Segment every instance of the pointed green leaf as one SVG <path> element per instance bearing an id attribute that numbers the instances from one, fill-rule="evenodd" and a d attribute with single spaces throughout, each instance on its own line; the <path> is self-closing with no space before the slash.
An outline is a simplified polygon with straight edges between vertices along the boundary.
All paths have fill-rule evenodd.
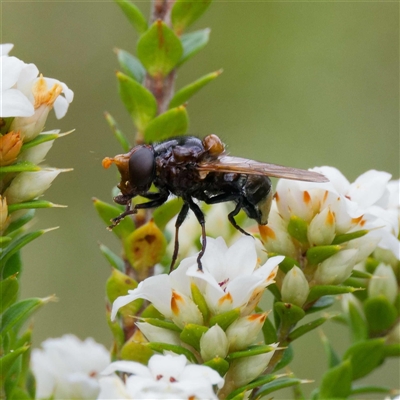
<path id="1" fill-rule="evenodd" d="M 12 165 L 6 166 L 1 166 L 0 169 L 0 174 L 14 172 L 30 172 L 37 171 L 41 170 L 41 168 L 35 164 L 32 163 L 28 161 L 21 161 L 23 162 L 18 162 Z"/>
<path id="2" fill-rule="evenodd" d="M 121 130 L 119 129 L 115 120 L 108 112 L 105 112 L 105 116 L 106 120 L 110 127 L 113 133 L 125 152 L 128 152 L 131 148 L 132 147 L 130 144 L 128 140 Z"/>
<path id="3" fill-rule="evenodd" d="M 288 327 L 295 324 L 299 321 L 305 316 L 305 312 L 299 307 L 289 303 L 277 302 L 274 305 L 274 311 L 279 315 L 281 322 L 281 326 Z"/>
<path id="4" fill-rule="evenodd" d="M 141 63 L 135 56 L 124 50 L 120 49 L 116 49 L 116 53 L 118 58 L 119 63 L 124 73 L 139 83 L 143 82 L 146 75 L 146 71 Z"/>
<path id="5" fill-rule="evenodd" d="M 0 359 L 0 384 L 2 384 L 7 375 L 10 370 L 10 369 L 19 356 L 20 356 L 28 350 L 30 346 L 29 345 L 25 345 L 14 350 L 5 355 L 3 355 Z"/>
<path id="6" fill-rule="evenodd" d="M 311 288 L 307 299 L 306 303 L 310 303 L 318 299 L 323 296 L 330 295 L 337 295 L 347 293 L 352 293 L 358 290 L 362 290 L 362 288 L 355 288 L 351 286 L 324 285 L 316 285 Z"/>
<path id="7" fill-rule="evenodd" d="M 101 218 L 107 226 L 111 226 L 111 219 L 112 219 L 120 215 L 121 213 L 120 209 L 114 206 L 95 198 L 93 198 L 93 202 L 96 210 Z M 122 219 L 117 226 L 112 229 L 113 233 L 117 235 L 118 237 L 122 239 L 126 237 L 130 234 L 135 230 L 135 226 L 133 221 L 130 217 Z"/>
<path id="8" fill-rule="evenodd" d="M 256 392 L 257 398 L 261 398 L 271 393 L 284 388 L 290 387 L 304 383 L 309 382 L 296 378 L 289 377 L 285 377 L 273 381 L 265 385 L 264 385 Z"/>
<path id="9" fill-rule="evenodd" d="M 229 363 L 224 359 L 220 357 L 216 357 L 204 363 L 203 365 L 207 366 L 213 369 L 219 373 L 221 377 L 224 377 L 229 368 Z"/>
<path id="10" fill-rule="evenodd" d="M 347 399 L 350 394 L 351 390 L 352 372 L 352 366 L 349 361 L 345 361 L 340 364 L 330 369 L 324 374 L 320 388 L 319 393 L 319 399 Z"/>
<path id="11" fill-rule="evenodd" d="M 300 265 L 298 261 L 290 257 L 286 256 L 285 256 L 284 260 L 279 264 L 279 269 L 286 274 L 288 272 L 294 267 L 292 266 L 296 266 L 300 268 Z M 278 256 L 280 254 L 268 252 L 268 257 L 270 258 L 274 256 Z"/>
<path id="12" fill-rule="evenodd" d="M 179 107 L 171 109 L 153 119 L 148 125 L 145 131 L 144 136 L 146 142 L 151 142 L 165 140 L 172 137 L 184 135 L 187 131 L 189 121 L 187 112 L 185 106 L 179 106 Z"/>
<path id="13" fill-rule="evenodd" d="M 6 236 L 1 236 L 0 239 L 0 246 L 2 247 L 6 244 L 10 242 L 12 239 L 12 237 Z"/>
<path id="14" fill-rule="evenodd" d="M 183 342 L 188 344 L 198 351 L 200 351 L 200 340 L 204 333 L 208 332 L 208 328 L 204 326 L 193 324 L 187 324 L 182 331 L 180 335 L 180 338 Z"/>
<path id="15" fill-rule="evenodd" d="M 147 343 L 144 343 L 132 341 L 127 341 L 121 350 L 121 354 L 120 355 L 122 360 L 126 360 L 139 362 L 146 365 L 151 357 L 154 353 L 153 351 Z"/>
<path id="16" fill-rule="evenodd" d="M 306 311 L 307 315 L 308 314 L 315 312 L 320 311 L 333 305 L 335 301 L 335 300 L 334 296 L 322 296 L 309 308 Z"/>
<path id="17" fill-rule="evenodd" d="M 362 237 L 366 235 L 369 231 L 370 230 L 361 230 L 353 232 L 344 234 L 342 234 L 336 235 L 332 243 L 332 245 L 336 245 L 344 243 L 354 239 Z"/>
<path id="18" fill-rule="evenodd" d="M 181 58 L 183 52 L 183 48 L 181 42 L 175 33 L 161 20 L 157 20 L 153 24 L 139 39 L 137 47 L 137 54 L 139 59 L 150 75 L 157 78 L 164 77 L 169 74 Z"/>
<path id="19" fill-rule="evenodd" d="M 34 147 L 45 142 L 52 141 L 64 136 L 68 134 L 74 132 L 72 131 L 60 134 L 58 130 L 54 130 L 56 131 L 43 132 L 37 136 L 37 137 L 32 140 L 28 142 L 23 144 L 21 151 L 22 152 L 27 149 Z"/>
<path id="20" fill-rule="evenodd" d="M 293 215 L 290 219 L 287 229 L 287 230 L 290 235 L 301 243 L 304 244 L 308 243 L 308 239 L 307 235 L 308 225 L 306 221 L 298 217 Z"/>
<path id="21" fill-rule="evenodd" d="M 320 326 L 327 321 L 328 318 L 324 317 L 322 317 L 301 326 L 292 331 L 287 339 L 291 342 L 309 332 L 315 329 Z"/>
<path id="22" fill-rule="evenodd" d="M 368 279 L 372 278 L 373 275 L 367 272 L 362 271 L 353 269 L 351 276 L 353 278 Z"/>
<path id="23" fill-rule="evenodd" d="M 12 304 L 17 300 L 19 285 L 16 275 L 12 275 L 1 281 L 0 282 L 0 315 Z"/>
<path id="24" fill-rule="evenodd" d="M 120 72 L 117 72 L 117 77 L 119 85 L 119 90 L 120 96 L 134 123 L 140 132 L 143 132 L 150 121 L 156 116 L 157 110 L 157 104 L 156 100 L 151 92 L 140 84 L 128 76 Z"/>
<path id="25" fill-rule="evenodd" d="M 24 390 L 18 387 L 17 387 L 13 389 L 11 394 L 9 395 L 8 400 L 32 400 L 32 397 Z"/>
<path id="26" fill-rule="evenodd" d="M 210 33 L 210 29 L 209 28 L 197 31 L 182 35 L 181 37 L 181 41 L 183 48 L 183 53 L 179 61 L 178 66 L 182 65 L 183 63 L 187 61 L 199 52 L 203 48 L 205 47 L 208 42 Z"/>
<path id="27" fill-rule="evenodd" d="M 194 302 L 198 307 L 203 316 L 204 321 L 208 321 L 210 316 L 210 311 L 207 304 L 205 299 L 201 291 L 198 287 L 193 281 L 191 284 L 191 291 L 192 299 Z"/>
<path id="28" fill-rule="evenodd" d="M 167 321 L 156 318 L 143 318 L 142 320 L 147 323 L 161 328 L 166 329 L 177 332 L 181 332 L 183 330 L 177 326 L 172 322 Z"/>
<path id="29" fill-rule="evenodd" d="M 215 325 L 216 324 L 217 324 L 225 331 L 235 320 L 239 318 L 240 314 L 240 309 L 236 308 L 236 309 L 231 310 L 221 314 L 216 315 L 212 317 L 211 316 L 210 323 L 209 322 L 210 327 Z"/>
<path id="30" fill-rule="evenodd" d="M 351 346 L 346 352 L 343 358 L 345 360 L 349 360 L 352 366 L 352 379 L 355 380 L 365 376 L 379 366 L 384 358 L 384 345 L 385 339 L 371 339 L 369 340 L 361 341 Z"/>
<path id="31" fill-rule="evenodd" d="M 5 279 L 13 275 L 21 273 L 22 265 L 21 253 L 22 252 L 18 251 L 9 257 L 9 258 L 5 264 L 3 271 L 3 279 Z"/>
<path id="32" fill-rule="evenodd" d="M 57 204 L 44 200 L 31 200 L 33 201 L 29 201 L 21 203 L 12 204 L 8 206 L 8 209 L 9 213 L 16 212 L 14 211 L 25 209 L 31 209 L 52 208 L 64 208 L 67 206 Z"/>
<path id="33" fill-rule="evenodd" d="M 23 215 L 12 222 L 10 224 L 6 230 L 5 233 L 7 235 L 17 230 L 32 220 L 35 215 L 35 211 L 36 210 L 32 209 L 23 214 Z"/>
<path id="34" fill-rule="evenodd" d="M 348 321 L 352 336 L 352 341 L 355 342 L 366 340 L 368 336 L 367 324 L 364 317 L 358 308 L 353 302 L 349 301 L 348 304 Z"/>
<path id="35" fill-rule="evenodd" d="M 254 345 L 245 350 L 241 351 L 233 352 L 228 355 L 227 358 L 230 361 L 241 358 L 253 356 L 268 353 L 268 352 L 275 351 L 276 347 L 268 345 Z"/>
<path id="36" fill-rule="evenodd" d="M 156 225 L 161 229 L 159 230 L 164 230 L 167 224 L 174 216 L 178 214 L 181 209 L 183 205 L 183 200 L 177 197 L 168 201 L 154 210 L 153 214 L 153 218 Z"/>
<path id="37" fill-rule="evenodd" d="M 363 394 L 374 393 L 390 394 L 392 391 L 392 389 L 388 387 L 367 385 L 369 386 L 356 386 L 352 388 L 351 393 L 352 396 Z"/>
<path id="38" fill-rule="evenodd" d="M 331 368 L 336 366 L 340 364 L 341 360 L 340 358 L 334 349 L 332 345 L 327 336 L 322 333 L 320 333 L 321 340 L 324 347 L 324 349 L 328 359 L 328 367 Z"/>
<path id="39" fill-rule="evenodd" d="M 384 356 L 387 357 L 400 357 L 400 343 L 392 343 L 394 344 L 389 344 L 385 345 L 384 350 Z"/>
<path id="40" fill-rule="evenodd" d="M 148 347 L 157 352 L 162 353 L 165 351 L 171 351 L 177 354 L 181 354 L 185 355 L 187 359 L 193 363 L 197 363 L 197 362 L 196 358 L 192 352 L 185 348 L 181 346 L 168 344 L 164 343 L 155 342 L 151 342 L 147 344 Z"/>
<path id="41" fill-rule="evenodd" d="M 285 367 L 293 361 L 294 355 L 293 347 L 294 346 L 290 345 L 284 350 L 283 351 L 283 356 L 275 366 L 273 371 L 275 372 Z"/>
<path id="42" fill-rule="evenodd" d="M 23 322 L 32 315 L 35 311 L 48 302 L 54 298 L 52 296 L 47 298 L 35 298 L 25 299 L 18 302 L 12 305 L 1 317 L 0 334 L 4 336 L 9 330 L 17 324 L 21 324 Z"/>
<path id="43" fill-rule="evenodd" d="M 153 304 L 149 304 L 144 310 L 141 314 L 141 317 L 144 318 L 154 318 L 164 320 L 165 318 L 154 306 Z"/>
<path id="44" fill-rule="evenodd" d="M 364 312 L 367 320 L 370 333 L 374 336 L 385 331 L 391 327 L 395 323 L 397 316 L 397 311 L 395 306 L 391 303 L 388 300 L 385 296 L 381 295 L 379 296 L 371 297 L 366 300 L 363 305 L 364 307 Z"/>
<path id="45" fill-rule="evenodd" d="M 261 386 L 277 379 L 282 375 L 276 375 L 268 374 L 270 375 L 265 375 L 258 378 L 248 384 L 238 388 L 233 391 L 227 396 L 226 400 L 233 400 L 237 396 L 247 391 L 257 388 Z"/>
<path id="46" fill-rule="evenodd" d="M 124 272 L 125 268 L 125 264 L 121 257 L 118 256 L 113 252 L 106 246 L 102 244 L 101 243 L 99 247 L 101 252 L 105 257 L 111 266 L 117 270 L 121 272 Z"/>
<path id="47" fill-rule="evenodd" d="M 197 20 L 207 9 L 211 3 L 212 0 L 194 0 L 190 1 L 184 0 L 177 0 L 174 5 L 171 12 L 171 19 L 173 28 L 175 32 L 179 35 L 189 26 Z"/>
<path id="48" fill-rule="evenodd" d="M 208 74 L 202 77 L 188 85 L 176 92 L 169 104 L 169 108 L 173 108 L 185 103 L 195 94 L 202 88 L 207 84 L 212 81 L 219 76 L 222 72 L 222 70 L 218 70 L 218 71 Z"/>
<path id="49" fill-rule="evenodd" d="M 10 257 L 30 242 L 39 237 L 49 230 L 40 230 L 38 231 L 32 232 L 24 235 L 12 241 L 4 250 L 0 255 L 0 272 L 4 268 L 5 264 Z"/>
<path id="50" fill-rule="evenodd" d="M 147 22 L 145 18 L 137 6 L 128 0 L 115 0 L 129 21 L 136 30 L 140 34 L 144 33 L 147 29 Z"/>
<path id="51" fill-rule="evenodd" d="M 342 248 L 341 246 L 337 245 L 328 245 L 326 246 L 316 246 L 308 249 L 306 255 L 308 262 L 312 265 L 317 265 L 326 259 L 330 257 L 339 252 Z"/>

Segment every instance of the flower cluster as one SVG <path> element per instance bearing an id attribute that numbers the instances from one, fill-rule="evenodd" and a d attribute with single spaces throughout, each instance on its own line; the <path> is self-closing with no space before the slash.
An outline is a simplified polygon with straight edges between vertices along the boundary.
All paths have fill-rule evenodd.
<path id="1" fill-rule="evenodd" d="M 272 257 L 263 265 L 259 266 L 254 239 L 249 237 L 242 237 L 229 248 L 222 238 L 207 238 L 207 249 L 202 259 L 203 271 L 199 271 L 195 256 L 184 259 L 178 268 L 169 275 L 163 274 L 147 278 L 135 290 L 130 290 L 128 295 L 120 297 L 114 302 L 111 317 L 115 320 L 118 310 L 139 299 L 147 299 L 162 316 L 148 318 L 143 317 L 135 324 L 143 336 L 134 335 L 134 340 L 143 342 L 154 348 L 154 343 L 161 344 L 161 348 L 178 350 L 194 361 L 213 366 L 225 376 L 225 385 L 221 392 L 229 392 L 248 383 L 265 370 L 277 346 L 276 342 L 260 344 L 258 336 L 267 318 L 267 313 L 254 311 L 265 289 L 274 282 L 279 263 L 283 260 L 284 256 Z M 140 351 L 136 351 L 135 357 L 142 357 Z M 249 350 L 245 355 L 242 350 Z"/>
<path id="2" fill-rule="evenodd" d="M 53 107 L 57 118 L 61 118 L 66 114 L 69 104 L 73 99 L 73 92 L 63 83 L 57 80 L 43 77 L 34 64 L 28 64 L 15 57 L 8 55 L 13 46 L 9 44 L 2 44 L 0 48 L 2 69 L 1 74 L 1 95 L 2 101 L 0 113 L 0 169 L 2 173 L 2 180 L 0 184 L 0 200 L 1 204 L 0 215 L 0 232 L 4 232 L 10 222 L 9 214 L 15 210 L 23 208 L 33 208 L 33 206 L 15 206 L 37 198 L 47 189 L 58 174 L 64 170 L 52 168 L 42 168 L 38 164 L 42 163 L 54 140 L 62 136 L 58 130 L 42 132 L 49 112 Z"/>

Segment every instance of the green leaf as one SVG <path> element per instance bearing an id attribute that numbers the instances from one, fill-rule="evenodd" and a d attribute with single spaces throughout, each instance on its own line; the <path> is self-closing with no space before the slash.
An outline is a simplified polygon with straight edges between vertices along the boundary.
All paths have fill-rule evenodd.
<path id="1" fill-rule="evenodd" d="M 0 334 L 4 336 L 7 332 L 17 324 L 21 324 L 23 322 L 32 315 L 35 311 L 48 302 L 54 298 L 52 296 L 47 298 L 35 298 L 25 299 L 18 302 L 14 304 L 2 315 L 1 319 Z"/>
<path id="2" fill-rule="evenodd" d="M 378 386 L 374 386 L 368 385 L 370 386 L 356 386 L 352 388 L 351 393 L 352 396 L 357 395 L 371 393 L 375 393 L 390 394 L 392 391 L 392 389 L 388 387 Z"/>
<path id="3" fill-rule="evenodd" d="M 366 340 L 368 336 L 367 328 L 367 324 L 364 317 L 360 311 L 357 307 L 353 302 L 349 301 L 348 304 L 348 321 L 352 336 L 352 341 L 355 342 Z"/>
<path id="4" fill-rule="evenodd" d="M 148 125 L 145 131 L 144 136 L 146 142 L 162 141 L 172 137 L 184 135 L 187 131 L 189 122 L 187 112 L 185 106 L 180 106 L 169 110 L 153 119 Z"/>
<path id="5" fill-rule="evenodd" d="M 368 340 L 362 341 L 351 346 L 346 352 L 343 358 L 345 360 L 350 360 L 352 367 L 352 379 L 355 380 L 365 376 L 371 372 L 380 365 L 384 358 L 384 346 L 385 339 L 372 339 Z"/>
<path id="6" fill-rule="evenodd" d="M 364 312 L 368 323 L 369 330 L 372 335 L 376 335 L 387 330 L 395 323 L 397 316 L 397 311 L 395 307 L 385 296 L 381 295 L 379 296 L 371 297 L 366 300 L 363 304 L 364 308 Z"/>
<path id="7" fill-rule="evenodd" d="M 146 74 L 146 70 L 141 63 L 135 56 L 124 50 L 120 49 L 116 49 L 116 53 L 118 58 L 118 61 L 124 73 L 139 83 L 143 82 Z"/>
<path id="8" fill-rule="evenodd" d="M 228 355 L 227 358 L 230 361 L 241 358 L 253 356 L 268 353 L 268 352 L 275 351 L 276 347 L 268 345 L 254 345 L 245 350 L 241 351 L 233 352 Z"/>
<path id="9" fill-rule="evenodd" d="M 308 239 L 307 235 L 308 225 L 306 221 L 294 215 L 290 217 L 290 220 L 288 225 L 287 230 L 290 235 L 301 243 L 304 244 L 308 243 Z"/>
<path id="10" fill-rule="evenodd" d="M 132 341 L 129 341 L 122 347 L 120 357 L 121 355 L 122 360 L 127 360 L 139 362 L 146 365 L 151 357 L 154 353 L 153 351 L 147 343 L 136 342 Z"/>
<path id="11" fill-rule="evenodd" d="M 306 311 L 307 314 L 320 311 L 324 309 L 328 308 L 334 304 L 335 300 L 336 299 L 332 296 L 323 296 L 320 298 L 309 308 Z"/>
<path id="12" fill-rule="evenodd" d="M 166 329 L 177 332 L 181 332 L 182 330 L 172 322 L 167 321 L 156 318 L 143 318 L 142 320 L 147 323 L 161 328 Z"/>
<path id="13" fill-rule="evenodd" d="M 12 204 L 8 206 L 8 209 L 9 213 L 24 209 L 31 209 L 52 208 L 64 208 L 67 206 L 57 204 L 44 200 L 34 200 L 25 202 L 22 203 Z"/>
<path id="14" fill-rule="evenodd" d="M 199 309 L 203 316 L 204 321 L 208 321 L 210 316 L 210 311 L 207 304 L 205 299 L 201 291 L 198 287 L 193 281 L 191 284 L 191 293 L 193 302 L 197 305 Z"/>
<path id="15" fill-rule="evenodd" d="M 169 108 L 173 108 L 185 103 L 195 94 L 202 88 L 207 84 L 212 81 L 219 76 L 222 72 L 222 70 L 218 70 L 218 71 L 208 74 L 202 77 L 188 85 L 176 92 L 169 104 Z"/>
<path id="16" fill-rule="evenodd" d="M 291 342 L 297 339 L 307 333 L 315 329 L 320 326 L 327 321 L 328 318 L 324 317 L 321 317 L 299 327 L 292 331 L 287 339 Z"/>
<path id="17" fill-rule="evenodd" d="M 157 20 L 153 24 L 140 38 L 137 45 L 137 54 L 139 59 L 150 75 L 156 78 L 162 78 L 169 74 L 181 58 L 183 52 L 183 48 L 181 42 L 175 33 L 161 20 Z"/>
<path id="18" fill-rule="evenodd" d="M 114 135 L 122 147 L 125 152 L 128 152 L 131 148 L 132 147 L 129 142 L 128 140 L 121 130 L 119 129 L 115 120 L 108 112 L 105 112 L 105 116 L 106 120 L 110 127 Z"/>
<path id="19" fill-rule="evenodd" d="M 148 347 L 157 352 L 162 353 L 165 351 L 171 351 L 177 354 L 181 354 L 185 355 L 188 360 L 196 364 L 197 362 L 196 358 L 192 352 L 183 347 L 177 345 L 173 345 L 164 343 L 155 342 L 151 342 L 147 344 Z"/>
<path id="20" fill-rule="evenodd" d="M 181 209 L 183 205 L 183 200 L 180 198 L 173 198 L 162 205 L 155 209 L 153 213 L 153 217 L 154 221 L 160 230 L 164 230 L 167 224 L 174 216 L 178 214 Z"/>
<path id="21" fill-rule="evenodd" d="M 283 351 L 283 356 L 275 366 L 273 370 L 275 372 L 285 367 L 293 360 L 294 356 L 293 346 L 291 345 L 290 345 L 284 350 Z"/>
<path id="22" fill-rule="evenodd" d="M 278 341 L 277 337 L 277 333 L 275 328 L 271 320 L 267 317 L 263 325 L 262 329 L 264 340 L 266 344 L 274 343 Z"/>
<path id="23" fill-rule="evenodd" d="M 227 361 L 220 357 L 216 357 L 204 363 L 203 365 L 207 366 L 213 369 L 219 373 L 221 377 L 224 377 L 229 368 L 229 364 Z"/>
<path id="24" fill-rule="evenodd" d="M 326 371 L 322 379 L 318 399 L 347 399 L 350 394 L 351 390 L 352 372 L 352 366 L 349 361 L 345 361 L 340 364 Z"/>
<path id="25" fill-rule="evenodd" d="M 30 172 L 37 171 L 41 170 L 41 168 L 35 164 L 32 163 L 28 161 L 21 161 L 23 162 L 18 162 L 12 165 L 6 166 L 1 166 L 0 169 L 0 174 L 8 173 L 13 172 Z"/>
<path id="26" fill-rule="evenodd" d="M 16 274 L 11 276 L 10 276 L 0 282 L 0 315 L 10 306 L 16 301 L 18 296 L 19 284 L 17 279 Z"/>
<path id="27" fill-rule="evenodd" d="M 240 310 L 241 309 L 238 308 L 231 310 L 211 317 L 209 325 L 210 325 L 210 327 L 217 324 L 225 331 L 235 320 L 239 318 L 240 314 Z"/>
<path id="28" fill-rule="evenodd" d="M 140 34 L 144 33 L 147 29 L 147 22 L 145 18 L 139 9 L 136 5 L 127 0 L 115 0 L 129 21 L 132 25 Z"/>
<path id="29" fill-rule="evenodd" d="M 308 382 L 302 380 L 298 378 L 287 377 L 283 377 L 283 378 L 278 379 L 264 385 L 256 392 L 257 398 L 262 398 L 262 397 L 267 395 L 268 394 L 284 388 L 294 386 L 303 383 Z"/>
<path id="30" fill-rule="evenodd" d="M 102 244 L 101 243 L 99 247 L 101 252 L 105 257 L 111 266 L 117 270 L 121 272 L 125 272 L 125 264 L 121 257 L 118 256 L 113 252 L 106 246 Z"/>
<path id="31" fill-rule="evenodd" d="M 385 345 L 384 350 L 384 356 L 387 357 L 400 357 L 400 343 L 392 343 L 394 344 L 389 344 Z"/>
<path id="32" fill-rule="evenodd" d="M 331 343 L 327 337 L 327 336 L 322 333 L 320 333 L 322 343 L 324 347 L 324 349 L 328 359 L 328 367 L 331 368 L 336 366 L 340 364 L 341 360 L 337 353 L 335 351 Z"/>
<path id="33" fill-rule="evenodd" d="M 230 393 L 229 394 L 226 398 L 226 400 L 230 400 L 235 398 L 237 396 L 245 392 L 259 387 L 265 384 L 275 380 L 279 378 L 282 375 L 276 375 L 268 374 L 270 375 L 265 375 L 260 377 L 256 379 L 250 383 L 236 389 Z"/>
<path id="34" fill-rule="evenodd" d="M 133 121 L 133 122 L 140 132 L 143 132 L 150 121 L 156 116 L 157 110 L 157 104 L 156 100 L 151 92 L 140 84 L 128 76 L 120 72 L 117 72 L 117 77 L 119 85 L 119 93 L 121 98 Z"/>
<path id="35" fill-rule="evenodd" d="M 277 302 L 274 305 L 274 310 L 279 316 L 281 322 L 281 326 L 289 327 L 295 324 L 301 320 L 305 315 L 304 309 L 289 303 Z"/>
<path id="36" fill-rule="evenodd" d="M 189 26 L 195 22 L 207 9 L 211 3 L 212 0 L 196 0 L 192 1 L 182 0 L 177 0 L 174 5 L 171 12 L 171 19 L 173 28 L 175 32 L 179 35 Z"/>
<path id="37" fill-rule="evenodd" d="M 3 251 L 0 256 L 0 272 L 1 272 L 9 258 L 27 244 L 45 233 L 49 231 L 49 229 L 45 230 L 41 230 L 29 233 L 22 236 L 17 239 L 12 241 Z"/>
<path id="38" fill-rule="evenodd" d="M 23 215 L 14 221 L 10 223 L 10 224 L 6 230 L 5 233 L 7 235 L 17 230 L 32 220 L 35 214 L 35 210 L 31 209 L 23 214 Z"/>
<path id="39" fill-rule="evenodd" d="M 332 240 L 332 245 L 336 245 L 344 243 L 354 239 L 362 237 L 368 233 L 370 231 L 368 230 L 360 230 L 354 232 L 343 234 L 336 235 L 333 241 Z"/>
<path id="40" fill-rule="evenodd" d="M 200 351 L 200 340 L 204 333 L 208 332 L 208 328 L 204 326 L 193 324 L 187 324 L 182 331 L 180 335 L 180 339 L 185 343 L 188 344 L 198 351 Z"/>
<path id="41" fill-rule="evenodd" d="M 284 260 L 279 264 L 279 269 L 286 274 L 288 272 L 294 267 L 292 266 L 298 266 L 300 269 L 300 265 L 298 261 L 290 257 L 286 256 L 285 256 Z M 268 252 L 268 257 L 278 256 L 280 254 Z"/>
<path id="42" fill-rule="evenodd" d="M 12 237 L 6 236 L 1 236 L 0 239 L 0 246 L 2 247 L 6 244 L 10 242 L 12 239 Z"/>
<path id="43" fill-rule="evenodd" d="M 21 272 L 22 266 L 21 251 L 17 251 L 9 258 L 5 264 L 3 271 L 3 274 L 2 278 L 5 279 L 13 275 L 18 274 Z"/>
<path id="44" fill-rule="evenodd" d="M 10 369 L 19 356 L 20 356 L 28 350 L 30 346 L 29 345 L 25 345 L 12 351 L 5 355 L 0 358 L 0 385 L 2 385 Z"/>
<path id="45" fill-rule="evenodd" d="M 325 246 L 316 246 L 308 249 L 306 255 L 308 262 L 312 265 L 317 265 L 322 262 L 326 259 L 330 257 L 339 252 L 342 248 L 341 246 L 337 245 L 329 245 Z"/>
<path id="46" fill-rule="evenodd" d="M 183 48 L 183 52 L 180 60 L 179 61 L 178 66 L 182 65 L 183 63 L 187 61 L 199 52 L 203 48 L 205 47 L 208 42 L 210 33 L 210 29 L 206 29 L 200 30 L 186 34 L 181 36 L 181 41 Z"/>
<path id="47" fill-rule="evenodd" d="M 45 142 L 52 141 L 61 137 L 65 136 L 73 131 L 68 132 L 61 134 L 60 134 L 58 130 L 54 131 L 44 132 L 40 134 L 35 138 L 32 140 L 28 142 L 23 144 L 21 149 L 21 153 L 27 149 L 34 147 Z"/>
<path id="48" fill-rule="evenodd" d="M 92 198 L 96 210 L 99 215 L 108 227 L 111 223 L 111 219 L 112 219 L 120 215 L 121 213 L 120 209 L 114 206 L 95 198 Z M 112 229 L 113 233 L 117 235 L 118 237 L 122 239 L 128 236 L 135 230 L 135 226 L 133 221 L 130 217 L 122 219 L 117 226 Z"/>
<path id="49" fill-rule="evenodd" d="M 368 279 L 372 278 L 373 275 L 367 272 L 362 271 L 353 269 L 351 276 L 353 278 Z"/>
<path id="50" fill-rule="evenodd" d="M 335 296 L 336 295 L 347 293 L 352 293 L 358 290 L 362 290 L 362 288 L 355 288 L 351 286 L 324 285 L 316 285 L 311 288 L 307 299 L 305 303 L 310 303 L 324 296 L 331 295 Z"/>
<path id="51" fill-rule="evenodd" d="M 10 395 L 9 394 L 8 400 L 32 400 L 32 397 L 24 390 L 18 387 L 16 387 L 16 389 L 15 387 Z"/>

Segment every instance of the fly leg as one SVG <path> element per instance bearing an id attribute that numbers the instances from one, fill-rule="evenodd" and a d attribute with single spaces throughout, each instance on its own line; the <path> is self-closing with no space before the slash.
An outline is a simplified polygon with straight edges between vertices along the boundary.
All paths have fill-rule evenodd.
<path id="1" fill-rule="evenodd" d="M 206 246 L 206 241 L 205 220 L 204 215 L 200 208 L 199 208 L 197 204 L 194 203 L 192 198 L 188 196 L 184 198 L 185 201 L 194 213 L 202 229 L 202 247 L 197 258 L 197 262 L 199 270 L 202 271 L 202 266 L 201 259 L 205 252 Z"/>
<path id="2" fill-rule="evenodd" d="M 174 250 L 170 267 L 170 273 L 171 273 L 174 267 L 176 260 L 178 256 L 179 246 L 179 229 L 186 217 L 188 213 L 189 209 L 189 205 L 186 201 L 183 205 L 183 206 L 178 215 L 175 225 L 175 239 Z"/>
<path id="3" fill-rule="evenodd" d="M 209 197 L 203 200 L 208 204 L 215 204 L 223 202 L 232 201 L 236 201 L 236 206 L 234 210 L 228 214 L 228 219 L 234 228 L 238 230 L 245 235 L 253 236 L 247 232 L 237 224 L 234 218 L 239 212 L 242 208 L 243 204 L 243 199 L 242 194 L 238 193 L 228 193 L 224 194 L 217 195 L 213 197 Z"/>
<path id="4" fill-rule="evenodd" d="M 112 224 L 106 228 L 111 231 L 115 226 L 117 226 L 122 219 L 126 217 L 124 216 L 131 215 L 137 213 L 136 209 L 131 209 L 131 200 L 129 200 L 129 201 L 126 205 L 125 211 L 115 218 L 111 219 Z"/>

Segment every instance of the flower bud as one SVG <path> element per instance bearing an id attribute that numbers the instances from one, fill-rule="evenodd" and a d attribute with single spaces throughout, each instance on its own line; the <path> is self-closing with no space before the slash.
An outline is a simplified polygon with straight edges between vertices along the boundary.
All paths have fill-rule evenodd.
<path id="1" fill-rule="evenodd" d="M 8 215 L 8 210 L 7 201 L 5 197 L 2 197 L 0 194 L 0 233 L 2 233 L 7 227 L 9 223 L 10 218 Z"/>
<path id="2" fill-rule="evenodd" d="M 21 149 L 23 143 L 20 136 L 20 133 L 12 131 L 0 137 L 0 166 L 4 166 L 12 164 L 16 159 Z"/>
<path id="3" fill-rule="evenodd" d="M 317 284 L 324 285 L 332 285 L 339 284 L 349 277 L 355 264 L 355 262 L 357 255 L 357 249 L 347 249 L 343 250 L 322 262 L 318 267 L 315 273 L 314 278 Z"/>
<path id="4" fill-rule="evenodd" d="M 253 314 L 239 319 L 235 321 L 227 328 L 226 333 L 229 343 L 229 350 L 234 351 L 241 350 L 246 348 L 250 345 L 254 343 L 258 335 L 261 330 L 267 316 L 267 313 L 260 314 Z"/>
<path id="5" fill-rule="evenodd" d="M 35 172 L 22 172 L 13 180 L 11 184 L 6 190 L 4 194 L 9 204 L 21 203 L 36 198 L 44 193 L 50 186 L 53 180 L 57 177 L 59 173 L 65 171 L 60 169 L 50 169 L 50 168 Z"/>
<path id="6" fill-rule="evenodd" d="M 296 266 L 290 269 L 283 280 L 281 291 L 282 297 L 282 302 L 290 303 L 302 307 L 306 300 L 308 296 L 309 292 L 309 285 L 307 280 L 304 274 L 301 269 Z"/>
<path id="7" fill-rule="evenodd" d="M 34 164 L 40 164 L 45 158 L 48 152 L 51 148 L 54 142 L 54 140 L 50 141 L 48 141 L 27 149 L 21 153 L 19 157 L 18 156 L 18 161 L 28 161 Z"/>
<path id="8" fill-rule="evenodd" d="M 331 244 L 335 236 L 335 217 L 329 207 L 326 207 L 318 214 L 313 218 L 308 228 L 308 239 L 311 245 L 327 245 Z"/>
<path id="9" fill-rule="evenodd" d="M 373 277 L 370 281 L 368 288 L 368 293 L 369 297 L 374 297 L 382 295 L 386 297 L 391 304 L 393 304 L 396 298 L 398 289 L 397 286 L 396 277 L 391 267 L 382 263 L 377 267 L 374 273 Z"/>
<path id="10" fill-rule="evenodd" d="M 178 332 L 167 329 L 160 327 L 144 322 L 137 322 L 136 324 L 140 330 L 149 342 L 160 342 L 175 345 L 181 345 L 181 343 Z"/>
<path id="11" fill-rule="evenodd" d="M 11 124 L 11 130 L 20 131 L 24 142 L 28 142 L 34 139 L 43 129 L 49 112 L 53 107 L 54 103 L 63 90 L 63 88 L 60 83 L 56 83 L 49 89 L 48 89 L 46 80 L 41 75 L 35 83 L 32 88 L 34 99 L 34 107 L 35 111 L 33 115 L 29 117 L 16 117 Z"/>
<path id="12" fill-rule="evenodd" d="M 228 355 L 229 345 L 228 339 L 222 328 L 217 324 L 210 328 L 207 332 L 203 334 L 200 340 L 200 351 L 202 359 L 206 362 L 216 357 L 224 358 Z"/>
<path id="13" fill-rule="evenodd" d="M 203 325 L 203 317 L 197 305 L 187 296 L 172 289 L 171 303 L 172 319 L 174 323 L 178 326 L 182 328 L 189 322 L 199 325 Z"/>

